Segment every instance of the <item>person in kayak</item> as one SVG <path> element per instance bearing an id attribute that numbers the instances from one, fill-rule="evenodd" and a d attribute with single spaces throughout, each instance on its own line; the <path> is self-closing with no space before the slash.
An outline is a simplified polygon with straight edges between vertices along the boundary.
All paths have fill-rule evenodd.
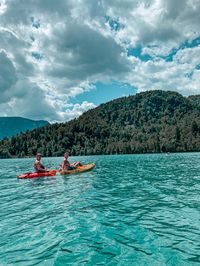
<path id="1" fill-rule="evenodd" d="M 40 153 L 37 153 L 36 155 L 36 159 L 34 164 L 34 168 L 37 173 L 40 173 L 47 172 L 47 171 L 43 165 L 42 165 L 41 161 L 41 157 L 42 157 Z"/>
<path id="2" fill-rule="evenodd" d="M 68 152 L 65 152 L 64 157 L 64 159 L 61 166 L 62 170 L 73 170 L 77 168 L 77 167 L 83 165 L 79 162 L 76 162 L 72 164 L 70 164 L 69 160 L 68 162 L 69 154 Z"/>

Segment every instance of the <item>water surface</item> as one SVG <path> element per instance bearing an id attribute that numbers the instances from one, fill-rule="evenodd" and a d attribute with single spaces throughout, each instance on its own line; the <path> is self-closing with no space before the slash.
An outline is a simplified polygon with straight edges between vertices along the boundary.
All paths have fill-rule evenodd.
<path id="1" fill-rule="evenodd" d="M 0 265 L 14 265 L 18 266 L 39 265 L 165 265 L 200 265 L 200 153 L 186 153 L 184 154 L 171 154 L 102 156 L 72 157 L 70 161 L 80 160 L 84 163 L 95 162 L 97 166 L 93 171 L 77 175 L 48 177 L 37 179 L 18 180 L 15 175 L 32 170 L 33 159 L 0 160 Z M 54 168 L 58 166 L 62 158 L 44 158 L 43 162 L 47 167 Z"/>

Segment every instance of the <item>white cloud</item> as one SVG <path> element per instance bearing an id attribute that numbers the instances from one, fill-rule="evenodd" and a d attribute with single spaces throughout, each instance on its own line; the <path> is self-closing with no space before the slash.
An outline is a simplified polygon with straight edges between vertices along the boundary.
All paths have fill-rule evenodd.
<path id="1" fill-rule="evenodd" d="M 64 112 L 59 112 L 59 114 L 62 118 L 63 121 L 68 120 L 70 120 L 79 116 L 84 112 L 85 112 L 91 109 L 96 107 L 97 106 L 92 103 L 85 101 L 80 104 L 68 105 L 66 106 L 71 108 L 67 108 Z"/>
<path id="2" fill-rule="evenodd" d="M 15 85 L 17 81 L 16 71 L 14 66 L 13 65 L 12 61 L 11 61 L 6 53 L 6 51 L 2 50 L 0 52 L 0 63 L 1 61 L 0 70 L 0 85 L 1 99 L 0 101 L 4 100 L 4 96 L 3 98 L 2 96 L 7 94 L 11 87 Z"/>
<path id="3" fill-rule="evenodd" d="M 200 36 L 200 18 L 199 14 L 200 0 L 167 1 L 163 0 L 101 0 L 97 1 L 83 0 L 74 1 L 70 0 L 29 0 L 14 0 L 6 1 L 2 0 L 0 8 L 0 87 L 2 94 L 0 106 L 3 114 L 10 114 L 23 115 L 32 118 L 38 117 L 52 121 L 59 121 L 75 117 L 88 108 L 93 107 L 92 103 L 77 105 L 68 109 L 72 97 L 94 88 L 91 84 L 98 82 L 108 82 L 113 80 L 129 83 L 140 90 L 161 89 L 167 89 L 176 90 L 185 94 L 200 93 L 199 78 L 199 70 L 194 69 L 200 62 L 199 46 L 189 48 L 185 47 L 179 48 L 187 41 L 191 41 Z M 142 48 L 142 54 L 148 54 L 153 58 L 147 62 L 132 56 L 127 58 L 127 48 L 136 48 L 139 44 Z M 106 15 L 124 26 L 114 31 L 106 21 Z M 169 55 L 175 47 L 176 51 L 171 62 L 164 60 L 165 56 Z M 18 103 L 25 108 L 19 107 Z"/>

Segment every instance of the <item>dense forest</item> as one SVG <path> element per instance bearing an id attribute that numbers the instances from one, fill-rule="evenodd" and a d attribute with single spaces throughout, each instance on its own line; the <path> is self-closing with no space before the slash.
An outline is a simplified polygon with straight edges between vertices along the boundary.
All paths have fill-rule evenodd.
<path id="1" fill-rule="evenodd" d="M 99 106 L 86 112 L 78 118 L 68 122 L 64 123 L 49 125 L 23 133 L 9 139 L 5 139 L 0 142 L 0 158 L 34 156 L 36 152 L 40 152 L 45 156 L 60 156 L 68 149 L 71 155 L 111 154 L 169 152 L 194 151 L 200 151 L 200 96 L 191 96 L 186 98 L 176 92 L 156 91 L 149 91 L 130 96 L 117 99 Z"/>

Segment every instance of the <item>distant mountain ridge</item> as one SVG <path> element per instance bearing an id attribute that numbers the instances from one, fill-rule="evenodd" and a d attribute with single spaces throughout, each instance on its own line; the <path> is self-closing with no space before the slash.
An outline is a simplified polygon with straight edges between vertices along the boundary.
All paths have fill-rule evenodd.
<path id="1" fill-rule="evenodd" d="M 32 156 L 38 151 L 45 156 L 61 156 L 68 149 L 71 155 L 117 154 L 168 152 L 179 152 L 200 151 L 200 96 L 185 97 L 176 92 L 155 90 L 139 93 L 133 96 L 119 98 L 99 106 L 84 113 L 78 118 L 65 123 L 48 125 L 44 127 L 35 129 L 26 133 L 20 135 L 0 142 L 0 158 Z"/>
<path id="2" fill-rule="evenodd" d="M 43 120 L 39 120 L 37 121 L 21 117 L 0 117 L 0 139 L 2 139 L 6 137 L 9 137 L 14 136 L 22 132 L 23 132 L 47 125 L 48 124 L 49 124 L 48 122 Z"/>

